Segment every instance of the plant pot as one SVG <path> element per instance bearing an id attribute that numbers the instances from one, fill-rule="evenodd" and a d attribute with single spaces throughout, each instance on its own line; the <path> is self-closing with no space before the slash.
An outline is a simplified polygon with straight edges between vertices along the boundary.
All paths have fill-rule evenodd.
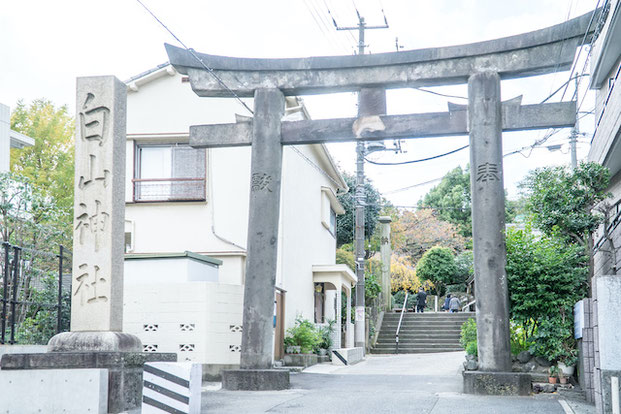
<path id="1" fill-rule="evenodd" d="M 319 351 L 319 355 L 322 356 L 326 356 L 327 354 L 327 349 L 323 348 L 320 348 Z"/>
<path id="2" fill-rule="evenodd" d="M 557 380 L 557 377 L 551 377 L 551 376 L 547 379 L 549 379 L 549 383 L 552 384 L 556 384 Z"/>
<path id="3" fill-rule="evenodd" d="M 301 346 L 288 346 L 286 349 L 286 353 L 289 354 L 300 354 L 301 352 Z"/>
<path id="4" fill-rule="evenodd" d="M 559 378 L 560 385 L 561 384 L 567 384 L 568 382 L 568 377 L 563 377 L 565 376 Z"/>
<path id="5" fill-rule="evenodd" d="M 569 377 L 573 375 L 575 370 L 575 365 L 568 366 L 563 363 L 559 362 L 558 365 L 559 370 L 562 372 L 564 376 Z"/>

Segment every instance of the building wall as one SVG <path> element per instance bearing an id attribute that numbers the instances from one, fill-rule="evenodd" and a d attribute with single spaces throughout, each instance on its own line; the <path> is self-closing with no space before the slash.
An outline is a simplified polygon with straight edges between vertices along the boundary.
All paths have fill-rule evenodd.
<path id="1" fill-rule="evenodd" d="M 324 197 L 321 190 L 322 186 L 335 187 L 326 176 L 319 174 L 317 170 L 304 156 L 316 164 L 319 162 L 311 146 L 300 146 L 295 148 L 304 155 L 291 148 L 286 148 L 283 159 L 283 171 L 296 171 L 292 173 L 283 173 L 279 246 L 280 256 L 277 285 L 287 291 L 285 310 L 285 326 L 292 326 L 298 314 L 312 321 L 314 317 L 314 289 L 312 265 L 335 264 L 336 239 L 322 224 L 322 201 Z"/>
<path id="2" fill-rule="evenodd" d="M 588 159 L 600 163 L 609 168 L 613 176 L 609 190 L 613 195 L 602 208 L 609 208 L 609 228 L 608 237 L 603 239 L 605 243 L 600 243 L 604 234 L 604 224 L 594 233 L 595 251 L 593 262 L 593 276 L 590 320 L 585 319 L 585 325 L 581 358 L 585 373 L 583 387 L 587 394 L 587 400 L 595 403 L 597 413 L 610 412 L 610 369 L 605 364 L 611 355 L 618 355 L 617 351 L 606 346 L 616 334 L 617 329 L 605 328 L 609 320 L 618 320 L 618 297 L 614 298 L 614 306 L 608 306 L 611 301 L 605 287 L 604 292 L 600 292 L 603 282 L 610 279 L 607 275 L 619 273 L 621 249 L 621 228 L 618 215 L 621 209 L 621 78 L 618 74 L 621 63 L 621 56 L 614 56 L 614 48 L 605 50 L 604 43 L 609 31 L 619 29 L 611 27 L 613 12 L 619 8 L 619 0 L 611 0 L 607 21 L 593 46 L 592 62 L 596 66 L 603 56 L 612 56 L 611 62 L 615 62 L 599 84 L 592 85 L 596 90 L 595 117 L 595 131 Z M 621 371 L 615 371 L 615 375 L 619 375 Z M 618 370 L 618 366 L 612 369 Z"/>
<path id="3" fill-rule="evenodd" d="M 205 202 L 133 203 L 132 188 L 135 143 L 178 141 L 188 142 L 189 125 L 235 122 L 235 112 L 244 114 L 244 108 L 232 98 L 199 98 L 192 92 L 188 83 L 182 83 L 180 75 L 165 75 L 128 94 L 128 120 L 126 218 L 132 221 L 134 229 L 134 253 L 181 252 L 186 250 L 206 254 L 224 261 L 219 270 L 221 283 L 242 284 L 244 277 L 245 255 L 250 187 L 250 163 L 251 149 L 247 147 L 213 149 L 207 150 L 207 182 Z M 297 314 L 313 320 L 313 297 L 312 264 L 334 264 L 336 239 L 321 223 L 322 186 L 332 188 L 335 193 L 338 187 L 320 170 L 329 169 L 320 145 L 285 147 L 283 156 L 277 285 L 286 291 L 285 301 L 286 327 L 291 327 Z"/>

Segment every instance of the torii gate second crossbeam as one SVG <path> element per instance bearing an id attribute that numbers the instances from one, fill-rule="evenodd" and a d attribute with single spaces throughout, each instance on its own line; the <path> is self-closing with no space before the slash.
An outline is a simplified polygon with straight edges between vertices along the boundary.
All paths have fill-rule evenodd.
<path id="1" fill-rule="evenodd" d="M 505 213 L 502 158 L 502 131 L 573 126 L 575 121 L 575 102 L 522 106 L 519 100 L 500 103 L 500 80 L 548 73 L 570 67 L 580 41 L 588 37 L 594 11 L 565 23 L 522 35 L 467 45 L 370 55 L 291 59 L 245 59 L 199 54 L 166 45 L 170 61 L 178 71 L 189 76 L 193 90 L 200 96 L 228 96 L 232 90 L 239 96 L 254 96 L 255 114 L 251 123 L 194 126 L 189 129 L 191 146 L 211 148 L 229 146 L 252 145 L 251 185 L 241 358 L 241 369 L 223 373 L 223 387 L 230 389 L 280 389 L 288 387 L 288 372 L 272 370 L 272 317 L 277 254 L 277 243 L 282 161 L 282 145 L 345 141 L 459 135 L 470 134 L 470 156 L 479 371 L 464 376 L 466 391 L 494 393 L 528 393 L 531 384 L 518 374 L 512 374 L 509 338 L 509 306 L 505 263 L 504 217 Z M 456 84 L 468 82 L 468 108 L 456 106 L 443 113 L 313 121 L 281 122 L 284 111 L 284 95 L 354 91 L 376 87 L 389 88 Z M 373 127 L 370 131 L 364 130 L 369 120 Z"/>

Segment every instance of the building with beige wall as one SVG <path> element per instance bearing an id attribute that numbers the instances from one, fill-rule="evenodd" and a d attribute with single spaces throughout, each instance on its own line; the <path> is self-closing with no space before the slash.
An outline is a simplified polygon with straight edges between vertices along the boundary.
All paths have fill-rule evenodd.
<path id="1" fill-rule="evenodd" d="M 179 74 L 169 65 L 161 65 L 128 81 L 126 216 L 126 250 L 129 255 L 147 255 L 177 254 L 188 251 L 221 261 L 216 281 L 204 282 L 236 286 L 237 292 L 244 282 L 250 184 L 250 147 L 208 149 L 193 149 L 188 146 L 190 125 L 225 123 L 248 120 L 238 112 L 245 110 L 234 98 L 200 98 L 195 95 L 185 77 Z M 326 315 L 340 315 L 340 295 L 316 295 L 317 291 L 342 286 L 341 279 L 351 283 L 349 269 L 339 267 L 330 269 L 336 282 L 325 285 L 326 270 L 320 266 L 334 265 L 336 244 L 336 215 L 345 213 L 335 195 L 348 189 L 325 145 L 306 145 L 284 147 L 278 250 L 277 294 L 276 345 L 281 341 L 285 330 L 293 325 L 297 316 L 319 323 L 325 322 Z M 308 115 L 302 100 L 288 97 L 285 120 L 306 119 Z M 137 273 L 148 272 L 148 267 L 126 261 L 126 280 L 137 277 Z M 338 296 L 339 308 L 324 310 L 335 306 L 334 296 Z M 342 292 L 350 297 L 351 285 Z M 283 350 L 276 346 L 276 358 Z M 247 99 L 248 106 L 252 106 L 252 99 Z"/>
<path id="2" fill-rule="evenodd" d="M 600 163 L 609 169 L 612 177 L 609 190 L 613 196 L 597 208 L 605 213 L 606 219 L 594 235 L 594 272 L 592 282 L 592 297 L 584 301 L 584 328 L 582 332 L 581 358 L 582 362 L 582 386 L 586 390 L 588 400 L 595 402 L 598 413 L 620 412 L 619 397 L 621 390 L 621 298 L 621 196 L 621 0 L 605 1 L 604 11 L 598 25 L 598 34 L 592 46 L 590 87 L 596 91 L 595 118 L 595 128 L 588 159 Z"/>

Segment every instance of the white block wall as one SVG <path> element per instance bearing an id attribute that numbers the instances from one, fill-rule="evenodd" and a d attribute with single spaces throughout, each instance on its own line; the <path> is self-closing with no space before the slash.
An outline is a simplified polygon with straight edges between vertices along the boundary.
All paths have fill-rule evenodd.
<path id="1" fill-rule="evenodd" d="M 239 364 L 240 356 L 242 322 L 243 286 L 208 282 L 183 282 L 177 283 L 125 284 L 125 290 L 123 330 L 137 336 L 142 340 L 144 352 L 176 352 L 180 362 L 187 361 L 209 364 Z"/>

